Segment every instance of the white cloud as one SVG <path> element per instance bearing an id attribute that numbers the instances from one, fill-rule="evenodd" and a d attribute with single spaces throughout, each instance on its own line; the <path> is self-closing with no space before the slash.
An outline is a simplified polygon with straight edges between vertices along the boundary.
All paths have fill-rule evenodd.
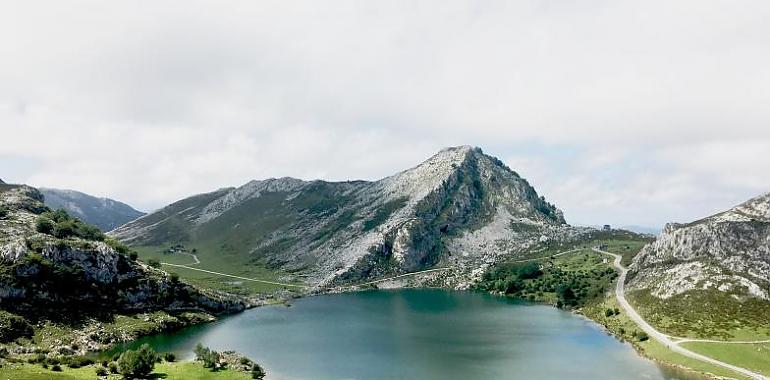
<path id="1" fill-rule="evenodd" d="M 8 179 L 53 187 L 67 187 L 118 198 L 148 210 L 193 193 L 271 176 L 335 179 L 375 179 L 413 165 L 445 145 L 474 144 L 503 157 L 576 220 L 599 223 L 610 218 L 624 224 L 661 223 L 669 219 L 707 213 L 770 187 L 764 176 L 770 163 L 765 154 L 770 136 L 770 28 L 766 22 L 770 7 L 766 1 L 729 2 L 725 1 L 625 1 L 545 2 L 533 0 L 510 2 L 440 1 L 339 2 L 287 1 L 163 1 L 140 5 L 131 1 L 98 2 L 25 1 L 3 6 L 0 21 L 0 169 L 18 177 Z"/>

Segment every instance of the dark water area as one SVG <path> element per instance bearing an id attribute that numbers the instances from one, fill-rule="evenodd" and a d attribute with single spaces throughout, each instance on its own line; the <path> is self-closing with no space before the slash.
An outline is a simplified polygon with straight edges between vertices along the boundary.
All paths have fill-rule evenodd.
<path id="1" fill-rule="evenodd" d="M 311 297 L 296 300 L 291 307 L 280 305 L 255 308 L 213 323 L 141 339 L 119 348 L 136 347 L 147 342 L 157 350 L 174 352 L 184 358 L 192 358 L 192 348 L 199 342 L 216 350 L 237 350 L 266 367 L 270 379 L 555 379 L 609 379 L 689 380 L 694 379 L 641 357 L 631 347 L 606 334 L 598 325 L 579 316 L 544 305 L 524 303 L 483 293 L 439 290 L 395 290 L 391 291 L 371 291 Z"/>

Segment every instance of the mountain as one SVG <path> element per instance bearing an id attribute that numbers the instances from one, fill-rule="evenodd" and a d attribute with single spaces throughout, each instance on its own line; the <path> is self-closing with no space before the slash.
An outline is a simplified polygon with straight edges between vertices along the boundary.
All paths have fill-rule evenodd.
<path id="1" fill-rule="evenodd" d="M 770 312 L 770 231 L 770 194 L 765 194 L 726 211 L 688 224 L 668 224 L 655 242 L 648 245 L 635 257 L 629 269 L 626 288 L 641 313 L 650 321 L 671 335 L 678 336 L 718 337 L 722 339 L 764 334 L 767 326 L 767 316 Z"/>
<path id="2" fill-rule="evenodd" d="M 226 188 L 184 199 L 114 230 L 111 235 L 133 246 L 163 246 L 183 244 L 196 248 L 200 255 L 216 255 L 224 260 L 281 269 L 310 284 L 319 286 L 347 284 L 440 266 L 455 268 L 439 280 L 445 286 L 464 287 L 487 266 L 504 257 L 511 257 L 538 243 L 565 239 L 577 232 L 566 224 L 561 211 L 541 197 L 529 183 L 497 159 L 469 146 L 444 149 L 418 166 L 378 181 L 325 182 L 283 178 L 252 181 L 238 188 Z"/>
<path id="3" fill-rule="evenodd" d="M 175 277 L 137 261 L 130 253 L 127 247 L 113 240 L 108 239 L 96 228 L 70 216 L 64 211 L 53 211 L 44 205 L 42 193 L 30 186 L 1 184 L 0 189 L 0 298 L 1 313 L 14 313 L 34 322 L 49 320 L 77 320 L 84 318 L 130 312 L 196 310 L 216 313 L 243 309 L 243 303 L 225 296 L 199 290 L 181 282 Z M 0 331 L 5 331 L 4 327 L 0 324 Z"/>
<path id="4" fill-rule="evenodd" d="M 770 300 L 770 193 L 753 199 L 722 213 L 688 224 L 668 224 L 655 242 L 647 246 L 637 255 L 630 269 L 628 287 L 650 289 L 653 295 L 663 299 L 695 289 L 715 289 L 742 297 L 754 297 Z"/>
<path id="5" fill-rule="evenodd" d="M 41 188 L 39 190 L 43 194 L 46 206 L 55 209 L 64 209 L 70 214 L 90 224 L 96 225 L 103 231 L 109 231 L 119 226 L 145 215 L 145 213 L 137 210 L 124 203 L 107 198 L 99 198 L 77 191 L 46 188 Z"/>

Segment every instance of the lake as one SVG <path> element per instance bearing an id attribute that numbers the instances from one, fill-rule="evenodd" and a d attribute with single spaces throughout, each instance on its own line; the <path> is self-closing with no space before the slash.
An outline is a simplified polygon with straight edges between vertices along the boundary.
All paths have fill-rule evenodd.
<path id="1" fill-rule="evenodd" d="M 159 351 L 173 351 L 187 359 L 198 342 L 217 350 L 237 350 L 266 367 L 269 379 L 409 379 L 613 379 L 683 379 L 687 377 L 638 356 L 631 347 L 606 334 L 599 326 L 579 316 L 545 305 L 525 303 L 477 292 L 435 290 L 394 290 L 390 291 L 370 291 L 312 297 L 295 300 L 290 307 L 279 305 L 252 309 L 211 324 L 197 326 L 132 342 L 131 348 L 148 342 Z"/>

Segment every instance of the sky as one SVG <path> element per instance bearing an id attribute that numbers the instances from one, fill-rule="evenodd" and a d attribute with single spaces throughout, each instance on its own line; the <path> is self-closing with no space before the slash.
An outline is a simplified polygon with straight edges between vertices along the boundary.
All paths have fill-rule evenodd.
<path id="1" fill-rule="evenodd" d="M 377 179 L 414 166 L 445 146 L 474 145 L 503 160 L 562 210 L 569 223 L 658 226 L 671 221 L 685 222 L 721 211 L 770 189 L 770 1 L 663 1 L 337 1 L 24 1 L 0 3 L 0 178 L 8 182 L 78 190 L 123 201 L 147 212 L 190 195 L 264 178 L 288 176 L 324 180 Z"/>

